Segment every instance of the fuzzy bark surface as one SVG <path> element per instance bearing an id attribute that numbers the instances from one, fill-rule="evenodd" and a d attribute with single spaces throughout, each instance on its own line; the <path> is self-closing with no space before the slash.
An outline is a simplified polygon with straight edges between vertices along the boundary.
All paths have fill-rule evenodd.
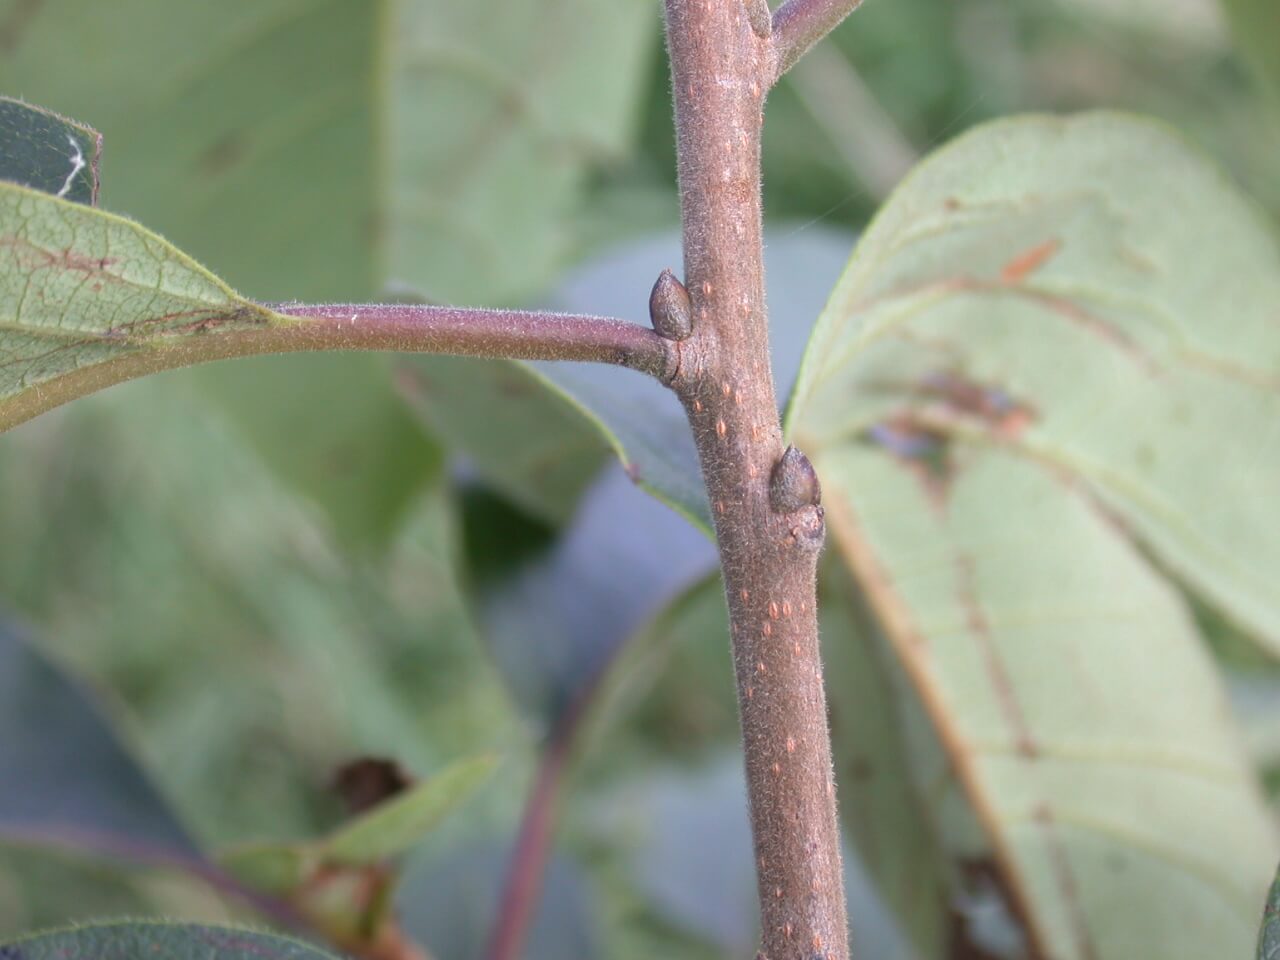
<path id="1" fill-rule="evenodd" d="M 686 409 L 694 434 L 715 523 L 730 618 L 762 917 L 762 953 L 770 960 L 848 960 L 848 940 L 830 746 L 818 640 L 815 570 L 824 530 L 821 506 L 804 498 L 771 497 L 771 479 L 784 454 L 769 354 L 762 251 L 760 145 L 765 95 L 774 78 L 776 55 L 770 36 L 755 28 L 745 0 L 667 0 L 667 35 L 675 95 L 686 284 L 691 299 L 692 334 L 676 344 L 676 371 L 670 383 Z"/>

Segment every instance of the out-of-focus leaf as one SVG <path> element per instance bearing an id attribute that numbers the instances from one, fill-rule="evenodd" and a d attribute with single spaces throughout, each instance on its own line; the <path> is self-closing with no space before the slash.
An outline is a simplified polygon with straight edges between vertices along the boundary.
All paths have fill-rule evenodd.
<path id="1" fill-rule="evenodd" d="M 320 852 L 326 860 L 347 865 L 373 864 L 406 852 L 473 792 L 492 772 L 495 762 L 493 757 L 476 757 L 455 762 L 417 785 L 381 803 L 331 835 L 320 846 Z"/>
<path id="2" fill-rule="evenodd" d="M 397 902 L 406 932 L 441 960 L 481 960 L 485 955 L 510 857 L 510 844 L 486 839 L 466 842 L 412 868 L 398 891 Z M 570 957 L 596 957 L 604 955 L 599 933 L 596 893 L 579 863 L 562 854 L 553 854 L 548 863 L 522 955 L 523 960 L 563 960 Z"/>
<path id="3" fill-rule="evenodd" d="M 471 466 L 508 500 L 555 527 L 570 520 L 582 495 L 608 458 L 609 446 L 601 430 L 593 429 L 588 411 L 531 366 L 519 362 L 426 356 L 401 359 L 395 376 L 402 395 L 441 441 L 465 454 Z"/>
<path id="4" fill-rule="evenodd" d="M 1237 44 L 1255 71 L 1273 106 L 1280 109 L 1280 6 L 1269 0 L 1220 0 L 1230 24 Z"/>
<path id="5" fill-rule="evenodd" d="M 382 357 L 333 354 L 244 359 L 193 370 L 193 377 L 261 457 L 282 479 L 322 508 L 339 543 L 357 554 L 380 554 L 386 548 L 418 494 L 439 475 L 442 459 L 439 448 L 417 423 L 393 388 L 388 364 Z"/>
<path id="6" fill-rule="evenodd" d="M 0 955 L 7 960 L 62 960 L 70 956 L 95 959 L 152 957 L 167 960 L 335 960 L 332 956 L 299 941 L 235 928 L 159 923 L 121 922 L 89 926 L 37 935 L 0 946 Z"/>
<path id="7" fill-rule="evenodd" d="M 910 176 L 867 232 L 814 333 L 789 416 L 791 434 L 819 467 L 834 538 L 927 708 L 1040 949 L 1055 958 L 1241 955 L 1252 941 L 1257 907 L 1279 846 L 1213 668 L 1180 597 L 1131 544 L 1116 517 L 1166 564 L 1270 643 L 1280 639 L 1280 610 L 1266 572 L 1280 568 L 1280 532 L 1265 505 L 1280 445 L 1266 442 L 1279 418 L 1280 264 L 1264 226 L 1215 171 L 1157 126 L 1103 113 L 1071 119 L 1030 118 L 992 124 L 943 151 Z"/>
<path id="8" fill-rule="evenodd" d="M 452 0 L 419 0 L 401 4 L 391 63 L 394 69 L 391 138 L 390 275 L 439 300 L 495 302 L 532 294 L 554 276 L 572 239 L 565 220 L 589 166 L 622 151 L 632 133 L 636 97 L 646 73 L 649 47 L 657 36 L 658 18 L 649 0 L 573 0 L 550 7 L 536 0 L 502 4 L 500 12 L 487 3 L 457 3 Z"/>
<path id="9" fill-rule="evenodd" d="M 13 182 L 72 201 L 91 205 L 96 202 L 98 187 L 98 167 L 102 143 L 101 135 L 91 128 L 41 108 L 7 97 L 0 97 L 0 179 Z"/>
<path id="10" fill-rule="evenodd" d="M 103 204 L 145 222 L 256 299 L 361 299 L 374 295 L 381 281 L 375 266 L 379 189 L 379 58 L 390 38 L 384 1 L 341 5 L 323 0 L 269 0 L 233 7 L 167 3 L 162 0 L 122 0 L 108 9 L 90 0 L 51 0 L 35 5 L 12 0 L 0 4 L 0 23 L 13 24 L 0 65 L 0 88 L 21 91 L 24 97 L 92 124 L 104 134 L 111 163 L 102 192 Z"/>
<path id="11" fill-rule="evenodd" d="M 573 1 L 551 10 L 532 0 L 506 5 L 497 19 L 484 5 L 435 0 L 335 4 L 321 0 L 265 0 L 242 10 L 216 11 L 153 0 L 128 0 L 106 15 L 92 0 L 54 0 L 27 8 L 18 0 L 11 16 L 0 2 L 0 24 L 15 24 L 3 39 L 0 85 L 97 121 L 111 143 L 112 167 L 106 198 L 182 244 L 243 290 L 266 299 L 362 300 L 378 294 L 392 278 L 414 284 L 434 297 L 495 302 L 530 295 L 550 279 L 572 240 L 565 227 L 588 169 L 623 149 L 658 19 L 647 0 Z M 431 477 L 432 445 L 410 429 L 365 358 L 338 358 L 306 365 L 277 359 L 256 362 L 252 373 L 228 365 L 201 373 L 212 397 L 227 405 L 274 467 L 329 509 L 340 539 L 361 548 L 382 546 L 406 499 Z M 327 433 L 299 459 L 282 453 L 275 437 L 296 435 L 301 422 Z M 146 71 L 120 52 L 135 49 L 137 23 L 147 23 Z M 246 380 L 273 402 L 244 415 Z"/>
<path id="12" fill-rule="evenodd" d="M 500 670 L 520 705 L 551 726 L 593 689 L 623 644 L 679 590 L 714 565 L 714 552 L 706 540 L 680 518 L 634 489 L 620 469 L 609 469 L 586 496 L 569 528 L 541 548 L 533 540 L 531 548 L 472 569 L 485 638 Z"/>
<path id="13" fill-rule="evenodd" d="M 612 847 L 623 849 L 632 881 L 657 913 L 669 923 L 717 946 L 727 957 L 748 958 L 755 956 L 759 927 L 757 893 L 742 758 L 734 752 L 703 763 L 697 768 L 660 770 L 629 781 L 601 804 L 592 829 Z M 852 928 L 857 931 L 860 954 L 885 960 L 905 960 L 913 954 L 871 887 L 855 856 L 846 855 L 846 884 Z"/>
<path id="14" fill-rule="evenodd" d="M 8 785 L 0 791 L 0 838 L 83 849 L 141 860 L 199 861 L 200 855 L 190 835 L 128 750 L 124 747 L 88 691 L 25 642 L 10 628 L 0 623 L 0 782 Z"/>
<path id="15" fill-rule="evenodd" d="M 231 289 L 162 239 L 132 222 L 25 187 L 0 182 L 0 429 L 7 428 L 62 402 L 145 371 L 193 361 L 208 353 L 207 336 L 292 322 L 237 296 Z"/>

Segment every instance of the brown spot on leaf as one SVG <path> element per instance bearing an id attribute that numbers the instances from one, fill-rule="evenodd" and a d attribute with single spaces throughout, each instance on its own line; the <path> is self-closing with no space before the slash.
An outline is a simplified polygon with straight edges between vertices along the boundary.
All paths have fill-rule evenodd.
<path id="1" fill-rule="evenodd" d="M 1019 254 L 1003 266 L 1000 279 L 1006 284 L 1011 285 L 1019 283 L 1042 266 L 1057 253 L 1061 246 L 1061 242 L 1054 238 L 1045 241 Z"/>

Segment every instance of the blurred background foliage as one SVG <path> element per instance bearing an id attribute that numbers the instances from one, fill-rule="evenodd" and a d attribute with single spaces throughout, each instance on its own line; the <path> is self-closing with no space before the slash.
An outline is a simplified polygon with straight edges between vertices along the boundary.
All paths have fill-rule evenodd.
<path id="1" fill-rule="evenodd" d="M 498 771 L 412 852 L 403 889 L 407 927 L 444 960 L 479 957 L 528 790 L 548 743 L 567 742 L 574 760 L 561 787 L 555 851 L 527 956 L 751 957 L 755 908 L 725 623 L 708 543 L 624 481 L 571 402 L 530 388 L 527 368 L 447 360 L 327 356 L 258 360 L 165 375 L 78 402 L 0 437 L 0 610 L 52 661 L 85 684 L 193 840 L 206 850 L 319 837 L 343 819 L 332 771 L 358 756 L 389 757 L 422 777 L 463 756 L 497 754 Z M 0 88 L 92 123 L 106 135 L 103 205 L 151 225 L 252 297 L 355 301 L 390 294 L 481 304 L 571 303 L 640 320 L 656 266 L 677 262 L 673 134 L 657 3 L 650 0 L 383 3 L 262 1 L 227 4 L 0 0 Z M 769 100 L 764 149 L 773 307 L 796 332 L 778 337 L 779 368 L 793 370 L 807 329 L 860 228 L 919 156 L 982 120 L 1019 111 L 1115 106 L 1160 116 L 1198 142 L 1272 215 L 1280 215 L 1280 125 L 1268 99 L 1266 31 L 1245 26 L 1246 53 L 1265 69 L 1254 75 L 1214 0 L 873 0 L 789 76 Z M 119 913 L 225 919 L 246 909 L 177 871 L 138 866 L 29 839 L 0 846 L 0 937 L 48 923 Z M 1230 672 L 1239 713 L 1274 796 L 1280 785 L 1276 671 L 1207 611 L 1201 622 Z M 866 960 L 914 956 L 851 856 L 851 901 Z M 837 737 L 845 698 L 866 695 L 864 666 L 835 651 L 830 685 Z M 968 956 L 1002 956 L 998 929 Z M 851 799 L 859 769 L 852 759 L 841 784 Z"/>

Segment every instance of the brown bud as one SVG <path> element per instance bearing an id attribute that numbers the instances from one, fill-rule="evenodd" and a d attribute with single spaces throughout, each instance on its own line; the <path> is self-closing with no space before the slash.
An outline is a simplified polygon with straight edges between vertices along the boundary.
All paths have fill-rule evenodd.
<path id="1" fill-rule="evenodd" d="M 772 15 L 767 0 L 743 0 L 748 20 L 754 33 L 761 39 L 768 39 L 772 34 Z"/>
<path id="2" fill-rule="evenodd" d="M 773 469 L 770 479 L 770 502 L 774 510 L 781 513 L 792 513 L 804 507 L 819 505 L 821 498 L 821 488 L 816 472 L 807 457 L 793 446 L 788 446 Z"/>
<path id="3" fill-rule="evenodd" d="M 686 288 L 669 269 L 662 272 L 653 287 L 649 301 L 650 316 L 654 330 L 664 338 L 678 341 L 687 339 L 692 334 L 692 308 L 689 294 Z"/>

